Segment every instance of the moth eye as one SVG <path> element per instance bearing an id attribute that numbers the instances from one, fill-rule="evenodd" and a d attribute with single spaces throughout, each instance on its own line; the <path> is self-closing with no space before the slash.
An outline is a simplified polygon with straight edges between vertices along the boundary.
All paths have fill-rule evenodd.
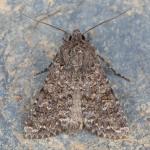
<path id="1" fill-rule="evenodd" d="M 69 36 L 69 41 L 71 41 L 72 37 L 73 36 Z"/>
<path id="2" fill-rule="evenodd" d="M 82 40 L 85 40 L 85 36 L 83 34 L 82 36 Z"/>

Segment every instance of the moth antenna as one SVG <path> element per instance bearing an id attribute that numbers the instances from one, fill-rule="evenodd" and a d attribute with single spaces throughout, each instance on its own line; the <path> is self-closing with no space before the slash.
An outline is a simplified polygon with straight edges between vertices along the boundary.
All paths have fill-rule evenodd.
<path id="1" fill-rule="evenodd" d="M 130 10 L 131 10 L 131 8 L 123 12 L 118 15 L 113 17 L 101 22 L 94 26 L 90 28 L 86 31 L 82 34 L 85 34 L 91 30 L 101 25 L 111 21 L 117 18 L 126 13 Z"/>
<path id="2" fill-rule="evenodd" d="M 68 34 L 68 32 L 58 27 L 47 23 L 42 21 L 39 21 L 28 16 L 24 14 L 23 15 L 28 18 L 29 18 L 34 21 L 38 23 L 41 23 L 51 27 L 57 30 L 64 32 L 66 34 Z"/>

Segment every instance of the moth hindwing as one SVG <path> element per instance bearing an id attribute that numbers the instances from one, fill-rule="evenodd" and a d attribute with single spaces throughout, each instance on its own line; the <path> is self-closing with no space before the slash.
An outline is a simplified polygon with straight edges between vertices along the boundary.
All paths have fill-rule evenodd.
<path id="1" fill-rule="evenodd" d="M 70 133 L 79 131 L 83 129 L 88 131 L 99 136 L 111 138 L 121 138 L 125 136 L 128 131 L 127 122 L 118 100 L 115 96 L 103 69 L 101 61 L 96 53 L 96 49 L 90 44 L 79 30 L 74 30 L 72 34 L 67 41 L 65 40 L 54 60 L 53 64 L 49 68 L 49 72 L 43 86 L 39 92 L 34 99 L 34 103 L 24 122 L 24 130 L 26 138 L 45 138 L 51 136 L 57 135 L 61 133 Z"/>

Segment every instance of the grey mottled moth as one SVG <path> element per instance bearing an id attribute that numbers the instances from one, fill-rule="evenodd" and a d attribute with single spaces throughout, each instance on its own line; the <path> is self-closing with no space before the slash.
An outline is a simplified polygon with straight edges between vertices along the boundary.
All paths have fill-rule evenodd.
<path id="1" fill-rule="evenodd" d="M 92 29 L 100 25 L 110 21 L 114 19 L 127 12 L 127 10 L 117 16 L 102 22 L 91 28 L 82 34 L 78 29 L 74 30 L 72 34 L 70 34 L 66 40 L 65 38 L 62 46 L 61 46 L 59 51 L 55 57 L 52 64 L 48 67 L 48 74 L 43 86 L 34 99 L 34 103 L 31 108 L 24 122 L 24 132 L 26 138 L 45 138 L 57 135 L 61 133 L 73 133 L 81 130 L 85 130 L 102 137 L 104 137 L 116 139 L 125 137 L 127 134 L 129 129 L 128 127 L 126 118 L 122 110 L 118 100 L 115 96 L 113 91 L 105 74 L 102 63 L 106 62 L 101 56 L 96 53 L 96 48 L 92 46 L 84 35 Z M 44 22 L 40 22 L 66 33 L 68 33 L 64 30 Z M 115 72 L 114 68 L 112 70 L 114 73 L 127 80 L 128 79 Z"/>

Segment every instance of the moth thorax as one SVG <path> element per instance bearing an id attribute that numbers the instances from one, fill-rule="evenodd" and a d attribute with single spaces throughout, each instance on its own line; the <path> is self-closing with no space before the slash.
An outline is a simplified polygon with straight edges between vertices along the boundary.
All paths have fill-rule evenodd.
<path id="1" fill-rule="evenodd" d="M 75 49 L 73 50 L 76 52 L 73 52 L 73 58 L 71 62 L 71 63 L 75 70 L 78 70 L 82 67 L 83 63 L 82 59 L 83 55 L 83 52 L 81 50 Z"/>

